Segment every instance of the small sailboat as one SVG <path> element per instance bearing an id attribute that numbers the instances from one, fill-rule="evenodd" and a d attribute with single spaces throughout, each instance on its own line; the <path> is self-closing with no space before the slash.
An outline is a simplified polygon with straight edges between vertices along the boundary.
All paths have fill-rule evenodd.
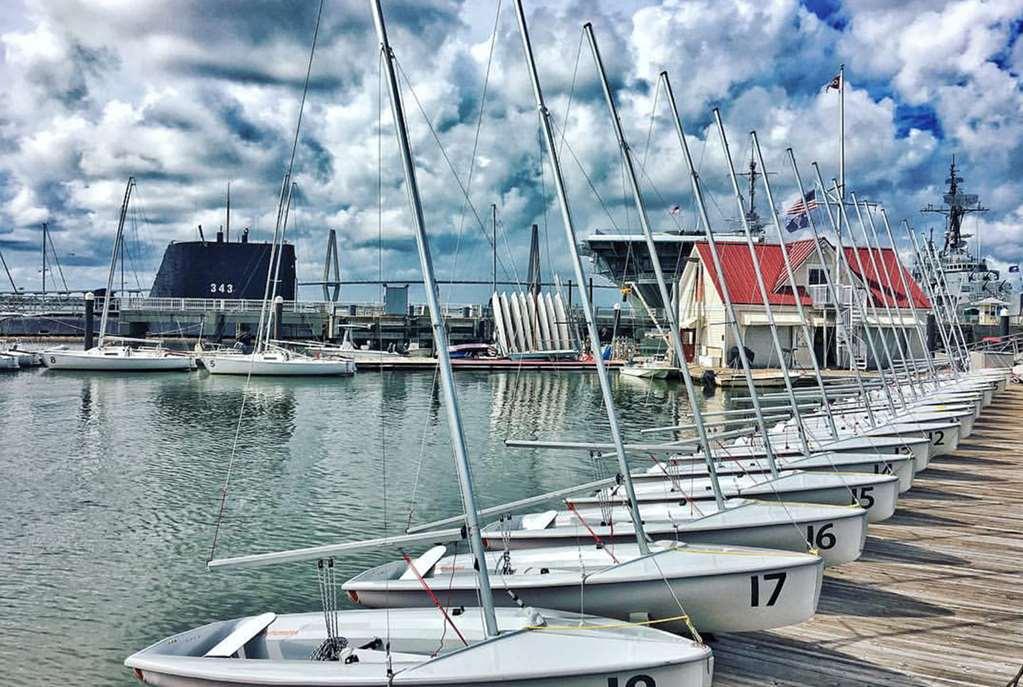
<path id="1" fill-rule="evenodd" d="M 341 545 L 267 554 L 210 562 L 210 567 L 249 565 L 305 560 L 316 560 L 324 612 L 278 616 L 272 612 L 210 624 L 167 638 L 125 660 L 140 680 L 155 685 L 175 687 L 219 687 L 241 685 L 382 687 L 396 685 L 436 687 L 467 684 L 497 687 L 602 687 L 611 684 L 651 687 L 656 684 L 680 687 L 711 687 L 712 651 L 701 642 L 680 638 L 640 622 L 619 622 L 591 615 L 519 608 L 495 609 L 486 556 L 479 531 L 478 512 L 453 376 L 414 165 L 404 119 L 394 57 L 387 39 L 380 0 L 371 0 L 386 75 L 437 350 L 439 374 L 463 503 L 466 534 L 477 577 L 480 606 L 449 608 L 438 601 L 435 608 L 338 611 L 332 556 L 354 548 Z M 365 550 L 414 541 L 405 536 L 360 543 Z M 532 64 L 521 4 L 517 6 L 525 45 Z"/>
<path id="2" fill-rule="evenodd" d="M 661 625 L 682 632 L 694 625 L 698 631 L 719 632 L 763 630 L 806 621 L 816 612 L 824 561 L 814 553 L 708 544 L 694 545 L 686 539 L 649 544 L 644 518 L 631 515 L 639 512 L 627 470 L 623 470 L 626 519 L 630 521 L 632 541 L 607 545 L 596 535 L 555 547 L 505 548 L 487 553 L 486 564 L 493 584 L 508 593 L 498 596 L 497 604 L 512 605 L 519 603 L 567 610 L 577 607 L 581 593 L 588 611 L 625 620 L 641 616 L 665 621 L 682 613 L 686 618 Z M 447 605 L 471 604 L 479 592 L 471 557 L 462 551 L 449 554 L 444 546 L 436 546 L 415 561 L 398 560 L 370 569 L 343 584 L 352 600 L 371 607 L 417 606 L 430 604 L 422 589 L 431 587 Z M 600 356 L 601 344 L 587 293 L 581 295 L 581 304 L 607 416 L 612 427 L 617 427 L 616 411 L 606 368 Z M 584 277 L 553 138 L 546 137 L 547 152 L 555 173 L 555 186 L 564 217 L 565 238 L 576 279 Z M 604 87 L 613 121 L 617 116 L 591 24 L 583 26 Z M 538 110 L 543 114 L 546 133 L 551 130 L 538 84 L 534 82 Z M 760 597 L 759 584 L 772 582 L 771 603 Z M 612 430 L 620 462 L 625 461 L 619 433 Z M 632 160 L 626 148 L 626 169 L 632 174 Z"/>
<path id="3" fill-rule="evenodd" d="M 194 368 L 194 364 L 190 356 L 171 352 L 158 343 L 154 345 L 147 340 L 116 337 L 107 334 L 115 268 L 122 248 L 124 226 L 131 196 L 135 183 L 134 177 L 129 177 L 122 204 L 112 252 L 106 290 L 104 295 L 99 335 L 96 346 L 82 351 L 59 348 L 44 350 L 40 354 L 43 363 L 48 369 L 62 370 L 140 372 L 179 370 L 183 372 Z"/>
<path id="4" fill-rule="evenodd" d="M 623 365 L 619 370 L 620 374 L 627 377 L 646 379 L 666 379 L 675 368 L 668 361 L 654 359 Z"/>
<path id="5" fill-rule="evenodd" d="M 295 186 L 290 180 L 290 173 L 285 177 L 279 202 L 277 218 L 268 267 L 266 284 L 254 348 L 251 352 L 243 353 L 232 351 L 214 351 L 201 356 L 202 365 L 212 375 L 279 376 L 329 376 L 352 375 L 356 370 L 355 360 L 339 357 L 315 357 L 289 349 L 271 338 L 277 308 L 283 301 L 277 294 L 277 286 L 284 241 L 293 193 Z"/>
<path id="6" fill-rule="evenodd" d="M 249 353 L 214 353 L 203 355 L 201 361 L 209 373 L 215 375 L 291 376 L 332 376 L 353 375 L 357 369 L 354 361 L 337 358 L 317 358 L 299 353 L 277 346 L 270 346 L 262 350 Z"/>

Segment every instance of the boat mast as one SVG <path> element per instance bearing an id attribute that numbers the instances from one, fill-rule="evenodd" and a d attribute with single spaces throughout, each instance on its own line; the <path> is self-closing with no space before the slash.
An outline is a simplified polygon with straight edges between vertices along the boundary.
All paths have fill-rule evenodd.
<path id="1" fill-rule="evenodd" d="M 839 207 L 839 213 L 843 220 L 843 225 L 847 227 L 853 255 L 856 261 L 859 277 L 863 283 L 866 290 L 866 307 L 873 315 L 876 338 L 880 341 L 881 349 L 884 353 L 884 359 L 876 359 L 879 374 L 888 396 L 891 413 L 897 412 L 891 391 L 892 387 L 899 400 L 898 404 L 904 407 L 906 403 L 898 379 L 898 370 L 881 326 L 882 321 L 877 306 L 876 299 L 870 287 L 870 276 L 861 257 L 861 251 L 849 220 L 844 201 Z M 889 387 L 886 364 L 891 371 L 893 380 Z M 832 182 L 834 190 L 838 194 L 838 182 L 833 177 Z M 864 323 L 865 329 L 869 330 L 869 322 L 865 312 Z M 855 207 L 859 212 L 859 205 Z"/>
<path id="2" fill-rule="evenodd" d="M 108 322 L 114 275 L 120 250 L 125 220 L 132 190 L 136 181 L 132 175 L 128 180 L 120 211 L 118 224 L 113 246 L 109 271 L 100 324 L 100 330 L 97 342 L 97 348 L 103 348 Z"/>
<path id="3" fill-rule="evenodd" d="M 294 192 L 297 187 L 296 183 L 292 182 L 289 188 L 281 222 L 280 235 L 277 248 L 276 259 L 272 268 L 273 270 L 272 284 L 268 302 L 269 309 L 264 337 L 263 350 L 269 348 L 270 339 L 276 317 L 277 317 L 275 304 L 280 278 L 280 268 L 283 252 L 284 241 Z M 280 322 L 275 325 L 280 328 Z"/>
<path id="4" fill-rule="evenodd" d="M 529 37 L 525 14 L 521 0 L 515 0 L 516 12 L 527 66 L 542 126 L 543 137 L 551 165 L 562 218 L 566 241 L 579 290 L 580 304 L 584 314 L 596 370 L 606 411 L 610 431 L 630 508 L 630 513 L 640 552 L 644 555 L 650 553 L 631 478 L 607 371 L 602 358 L 601 345 L 588 290 L 584 286 L 586 282 L 578 249 L 574 225 L 569 206 L 549 112 L 545 104 Z"/>
<path id="5" fill-rule="evenodd" d="M 730 293 L 705 204 L 699 173 L 692 158 L 671 84 L 666 71 L 662 71 L 660 77 L 664 82 L 667 99 L 671 110 L 677 135 L 686 163 L 705 236 L 711 255 L 730 327 L 735 341 L 757 423 L 772 476 L 779 477 L 779 471 L 770 436 L 753 379 Z"/>
<path id="6" fill-rule="evenodd" d="M 915 330 L 920 344 L 922 354 L 932 381 L 937 384 L 939 380 L 929 351 L 924 333 L 921 327 L 917 312 L 915 300 L 910 289 L 905 271 L 885 209 L 882 206 L 880 210 L 888 239 L 895 257 L 897 270 L 911 311 Z M 904 221 L 908 231 L 908 221 Z"/>
<path id="7" fill-rule="evenodd" d="M 0 264 L 2 264 L 4 270 L 9 281 L 11 285 L 12 293 L 17 293 L 18 289 L 8 266 L 3 256 L 2 252 L 0 252 Z"/>
<path id="8" fill-rule="evenodd" d="M 46 222 L 43 222 L 42 227 L 41 263 L 42 285 L 42 294 L 46 296 L 46 287 L 47 257 L 46 248 L 48 227 Z"/>
<path id="9" fill-rule="evenodd" d="M 947 360 L 954 377 L 958 378 L 958 367 L 952 356 L 950 339 L 937 300 L 937 295 L 932 286 L 937 287 L 931 281 L 930 270 L 924 259 L 923 255 L 920 249 L 914 232 L 907 223 L 906 228 L 914 249 L 915 264 L 919 267 L 919 283 L 923 285 L 926 295 L 930 302 L 936 328 L 938 329 Z"/>
<path id="10" fill-rule="evenodd" d="M 444 396 L 450 434 L 464 507 L 469 542 L 475 557 L 486 636 L 496 636 L 499 632 L 480 529 L 472 478 L 448 348 L 448 339 L 439 303 L 438 288 L 436 283 L 422 206 L 394 61 L 394 55 L 389 44 L 380 0 L 371 0 L 374 21 L 387 80 L 395 131 L 402 157 L 404 177 L 424 282 L 424 288 L 429 308 L 435 346 L 437 352 L 440 381 Z"/>
<path id="11" fill-rule="evenodd" d="M 906 406 L 906 394 L 903 392 L 898 364 L 892 352 L 893 346 L 888 346 L 887 337 L 881 325 L 882 321 L 880 311 L 877 305 L 877 300 L 881 300 L 885 314 L 892 325 L 893 333 L 895 333 L 894 320 L 888 304 L 888 298 L 884 293 L 884 286 L 881 280 L 879 269 L 871 248 L 868 234 L 861 209 L 861 205 L 855 193 L 850 193 L 851 202 L 856 212 L 857 220 L 863 233 L 864 241 L 864 250 L 866 251 L 873 277 L 876 282 L 878 296 L 871 295 L 870 299 L 878 329 L 878 337 L 882 342 L 883 347 L 888 358 L 894 386 L 902 406 Z M 850 237 L 855 244 L 857 240 L 854 225 L 850 222 L 849 227 Z M 866 270 L 866 265 L 859 257 L 859 250 L 856 257 L 861 266 L 861 270 Z M 869 285 L 870 277 L 866 276 L 870 272 L 863 271 L 865 282 Z"/>
<path id="12" fill-rule="evenodd" d="M 850 275 L 849 287 L 852 301 L 860 315 L 864 333 L 872 357 L 877 365 L 881 380 L 881 388 L 888 401 L 889 410 L 894 414 L 895 410 L 883 371 L 882 362 L 869 327 L 869 320 L 864 300 L 858 293 L 855 281 L 852 277 L 852 270 L 844 253 L 844 248 L 841 244 L 837 221 L 841 221 L 844 205 L 838 205 L 838 209 L 833 215 L 831 206 L 839 197 L 836 180 L 833 201 L 824 182 L 817 162 L 811 162 L 830 225 L 836 234 L 836 239 L 839 243 L 836 247 L 836 270 L 840 276 L 842 264 L 845 264 L 847 271 Z M 858 364 L 852 350 L 850 350 L 850 366 L 855 368 Z M 848 342 L 852 345 L 852 324 L 850 321 Z M 870 408 L 870 397 L 864 399 L 865 405 Z M 855 253 L 857 248 L 853 245 L 850 249 Z"/>
<path id="13" fill-rule="evenodd" d="M 230 182 L 228 182 L 227 187 L 226 219 L 226 225 L 225 242 L 230 244 L 230 221 L 231 217 L 230 206 Z"/>
<path id="14" fill-rule="evenodd" d="M 270 324 L 267 310 L 270 306 L 270 284 L 273 280 L 273 269 L 274 259 L 277 254 L 277 238 L 280 234 L 280 218 L 284 211 L 284 203 L 287 199 L 288 188 L 290 188 L 291 174 L 285 174 L 283 180 L 280 184 L 280 196 L 277 200 L 277 220 L 273 227 L 273 238 L 270 242 L 270 254 L 266 264 L 266 284 L 263 288 L 263 305 L 259 313 L 259 324 L 256 328 L 256 345 L 253 349 L 253 356 L 263 350 L 263 327 L 270 328 Z"/>
<path id="15" fill-rule="evenodd" d="M 826 258 L 821 247 L 821 241 L 812 212 L 808 211 L 807 217 L 815 245 L 815 251 L 817 258 L 821 265 L 830 300 L 835 305 L 836 323 L 836 337 L 841 334 L 850 349 L 850 356 L 853 343 L 851 325 L 847 326 L 840 309 L 841 304 L 838 286 L 835 280 L 836 275 L 828 268 Z M 850 364 L 851 368 L 871 425 L 876 427 L 876 421 L 867 391 L 857 364 Z M 788 147 L 787 151 L 800 198 L 805 199 L 805 190 L 792 149 Z M 836 246 L 835 270 L 838 270 L 838 258 L 837 254 L 840 249 Z M 828 211 L 830 218 L 830 207 Z"/>
<path id="16" fill-rule="evenodd" d="M 600 52 L 590 23 L 585 23 L 584 28 L 601 81 L 604 95 L 613 124 L 619 147 L 622 153 L 626 170 L 638 216 L 664 308 L 676 361 L 684 381 L 697 433 L 711 480 L 715 500 L 720 510 L 725 506 L 711 449 L 701 411 L 697 404 L 697 394 L 685 357 L 676 316 L 676 304 L 669 295 L 635 170 L 631 149 L 626 140 L 621 122 L 605 71 Z"/>
<path id="17" fill-rule="evenodd" d="M 813 337 L 808 324 L 809 320 L 803 308 L 801 299 L 776 206 L 774 200 L 764 159 L 757 134 L 754 130 L 751 134 L 752 149 L 759 161 L 764 178 L 765 191 L 772 220 L 778 236 L 789 286 L 793 294 L 802 334 L 809 351 L 818 388 L 822 396 L 822 405 L 832 437 L 837 438 L 839 433 L 835 423 L 832 411 L 814 349 Z M 823 348 L 826 359 L 826 344 Z M 810 210 L 806 207 L 807 215 Z M 749 190 L 752 194 L 753 188 Z"/>
<path id="18" fill-rule="evenodd" d="M 793 387 L 789 367 L 782 349 L 771 304 L 747 217 L 743 207 L 742 198 L 735 169 L 722 119 L 718 108 L 714 108 L 713 113 L 726 162 L 733 193 L 736 200 L 750 258 L 754 269 L 754 273 L 771 334 L 772 341 L 782 374 L 786 393 L 789 399 L 802 451 L 807 458 L 811 452 L 806 432 Z M 794 297 L 798 302 L 799 294 L 794 292 Z M 725 276 L 721 274 L 722 282 Z"/>
<path id="19" fill-rule="evenodd" d="M 945 277 L 945 271 L 932 242 L 924 246 L 928 253 L 930 262 L 941 296 L 941 301 L 945 303 L 944 310 L 949 323 L 949 328 L 952 335 L 952 340 L 960 354 L 964 372 L 969 369 L 969 356 L 965 336 L 961 328 L 957 314 L 957 301 L 953 302 L 950 290 Z"/>
<path id="20" fill-rule="evenodd" d="M 911 370 L 906 350 L 903 345 L 903 338 L 901 313 L 897 324 L 895 318 L 896 312 L 899 308 L 888 263 L 885 259 L 879 241 L 875 223 L 871 214 L 869 206 L 865 200 L 862 204 L 867 222 L 866 226 L 860 218 L 869 255 L 873 256 L 876 251 L 877 261 L 870 257 L 880 286 L 881 282 L 880 267 L 883 267 L 888 289 L 888 294 L 884 299 L 885 308 L 891 324 L 896 351 L 901 361 L 908 379 L 910 395 L 916 398 L 920 398 L 924 392 L 922 388 L 918 390 L 915 384 L 920 381 L 914 370 Z M 873 249 L 871 249 L 871 235 L 873 239 Z M 867 228 L 868 224 L 870 230 L 868 234 Z M 894 306 L 890 301 L 895 300 Z M 853 203 L 857 202 L 854 196 Z"/>

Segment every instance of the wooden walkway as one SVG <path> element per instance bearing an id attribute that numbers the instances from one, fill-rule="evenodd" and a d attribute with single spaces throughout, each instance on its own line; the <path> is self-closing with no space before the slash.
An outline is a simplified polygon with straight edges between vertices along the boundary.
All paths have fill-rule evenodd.
<path id="1" fill-rule="evenodd" d="M 715 687 L 846 687 L 882 684 L 889 687 L 948 686 L 1006 686 L 1023 666 L 1023 385 L 1012 385 L 982 413 L 970 438 L 962 442 L 956 455 L 933 460 L 926 471 L 917 475 L 912 490 L 902 496 L 895 516 L 885 523 L 870 525 L 866 549 L 860 561 L 826 572 L 817 616 L 811 621 L 794 627 L 763 633 L 720 635 L 710 642 L 715 654 Z"/>

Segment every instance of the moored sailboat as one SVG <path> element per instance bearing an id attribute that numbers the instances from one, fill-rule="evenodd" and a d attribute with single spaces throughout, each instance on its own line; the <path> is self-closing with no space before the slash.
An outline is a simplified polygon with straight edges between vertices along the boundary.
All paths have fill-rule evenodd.
<path id="1" fill-rule="evenodd" d="M 343 611 L 343 628 L 336 604 L 332 556 L 345 547 L 325 547 L 251 557 L 233 564 L 317 559 L 325 613 L 277 617 L 271 613 L 207 626 L 167 639 L 129 658 L 126 662 L 141 680 L 160 685 L 203 687 L 242 684 L 272 684 L 291 687 L 319 685 L 376 686 L 409 684 L 424 687 L 461 684 L 484 684 L 496 687 L 541 687 L 557 685 L 603 687 L 610 683 L 710 687 L 712 674 L 711 651 L 701 642 L 682 639 L 640 623 L 618 623 L 585 614 L 495 608 L 486 559 L 479 529 L 477 506 L 424 218 L 393 57 L 379 0 L 373 0 L 372 7 L 390 98 L 438 356 L 438 368 L 464 510 L 465 530 L 478 578 L 479 608 L 447 608 Z M 522 8 L 518 7 L 524 43 L 528 47 Z M 222 567 L 230 561 L 211 561 L 211 567 Z"/>

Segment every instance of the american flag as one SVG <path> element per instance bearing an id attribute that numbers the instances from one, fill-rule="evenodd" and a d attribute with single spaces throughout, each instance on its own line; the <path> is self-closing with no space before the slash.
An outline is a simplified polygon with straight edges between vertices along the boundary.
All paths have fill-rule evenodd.
<path id="1" fill-rule="evenodd" d="M 670 208 L 669 213 L 671 215 L 676 216 L 674 215 L 679 215 L 681 211 L 680 205 L 676 204 Z"/>
<path id="2" fill-rule="evenodd" d="M 808 216 L 809 212 L 818 208 L 818 204 L 815 197 L 815 189 L 810 189 L 803 197 L 798 199 L 789 206 L 786 211 L 786 231 L 793 232 L 805 228 L 809 225 Z"/>

